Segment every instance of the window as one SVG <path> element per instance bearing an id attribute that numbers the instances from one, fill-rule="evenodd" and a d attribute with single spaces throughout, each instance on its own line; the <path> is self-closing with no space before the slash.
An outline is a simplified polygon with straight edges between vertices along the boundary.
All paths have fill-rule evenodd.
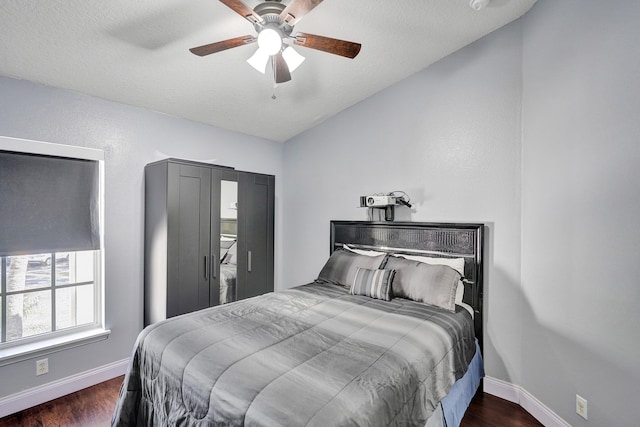
<path id="1" fill-rule="evenodd" d="M 104 330 L 103 309 L 102 193 L 103 153 L 97 150 L 0 137 L 0 248 L 0 365 L 104 338 L 110 333 Z"/>

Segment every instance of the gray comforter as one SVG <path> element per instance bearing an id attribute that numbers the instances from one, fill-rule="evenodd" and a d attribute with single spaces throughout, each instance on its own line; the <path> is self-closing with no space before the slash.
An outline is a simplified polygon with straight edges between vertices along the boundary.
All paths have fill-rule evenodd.
<path id="1" fill-rule="evenodd" d="M 472 318 L 461 306 L 455 313 L 400 298 L 387 302 L 348 294 L 347 289 L 336 285 L 317 282 L 290 290 L 268 294 L 181 316 L 149 326 L 138 337 L 113 418 L 113 425 L 286 426 L 423 425 L 454 382 L 463 375 L 475 351 Z"/>

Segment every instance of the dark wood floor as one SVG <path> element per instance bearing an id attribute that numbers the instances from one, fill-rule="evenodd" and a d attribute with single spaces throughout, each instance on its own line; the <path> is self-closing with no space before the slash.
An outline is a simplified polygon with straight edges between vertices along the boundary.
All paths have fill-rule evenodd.
<path id="1" fill-rule="evenodd" d="M 110 426 L 115 404 L 124 375 L 113 379 L 26 410 L 0 419 L 0 427 L 15 427 L 19 426 L 30 427 L 65 427 L 70 426 L 84 427 L 88 426 L 95 427 Z"/>
<path id="2" fill-rule="evenodd" d="M 485 393 L 476 395 L 469 406 L 461 423 L 460 427 L 538 427 L 543 425 L 517 404 L 516 404 Z"/>
<path id="3" fill-rule="evenodd" d="M 90 426 L 94 427 L 109 426 L 123 377 L 121 376 L 94 386 L 4 418 L 0 419 L 0 427 L 17 426 L 34 427 L 41 426 L 46 427 L 61 426 Z M 537 427 L 542 425 L 529 414 L 517 405 L 488 394 L 475 396 L 462 422 L 460 427 Z"/>

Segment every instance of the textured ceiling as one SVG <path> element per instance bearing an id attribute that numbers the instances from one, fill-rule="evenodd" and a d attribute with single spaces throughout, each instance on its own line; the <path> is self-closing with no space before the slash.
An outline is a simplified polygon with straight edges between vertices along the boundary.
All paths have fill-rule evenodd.
<path id="1" fill-rule="evenodd" d="M 346 108 L 393 84 L 521 16 L 529 10 L 536 0 L 493 0 L 487 8 L 477 11 L 469 7 L 469 0 L 326 0 L 296 24 L 293 33 L 305 32 L 362 43 L 361 53 L 353 60 L 302 47 L 295 49 L 307 59 L 292 75 L 292 80 L 274 87 L 272 75 L 261 75 L 245 62 L 258 46 L 248 45 L 202 57 L 191 54 L 188 48 L 256 32 L 250 23 L 217 0 L 112 0 L 1 0 L 0 5 L 0 74 L 79 92 L 277 141 L 285 141 Z M 260 1 L 246 0 L 253 9 Z"/>

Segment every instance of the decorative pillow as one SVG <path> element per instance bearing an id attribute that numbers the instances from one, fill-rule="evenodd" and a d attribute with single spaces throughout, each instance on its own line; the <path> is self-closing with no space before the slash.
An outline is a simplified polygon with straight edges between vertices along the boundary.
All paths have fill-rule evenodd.
<path id="1" fill-rule="evenodd" d="M 228 250 L 226 254 L 222 260 L 221 264 L 228 264 L 237 265 L 237 242 L 234 242 Z"/>
<path id="2" fill-rule="evenodd" d="M 453 268 L 460 273 L 461 277 L 456 290 L 456 294 L 455 303 L 459 305 L 463 302 L 464 292 L 464 286 L 462 279 L 464 276 L 465 258 L 443 258 L 409 255 L 400 255 L 403 257 L 410 260 L 418 261 L 434 265 L 447 265 Z M 399 256 L 398 254 L 393 256 Z"/>
<path id="3" fill-rule="evenodd" d="M 224 262 L 223 261 L 230 248 L 236 241 L 234 238 L 230 238 L 225 236 L 221 236 L 220 243 L 220 259 L 222 264 Z"/>
<path id="4" fill-rule="evenodd" d="M 234 238 L 225 236 L 221 236 L 220 241 L 220 247 L 223 248 L 227 249 L 231 247 L 236 241 L 236 239 Z"/>
<path id="5" fill-rule="evenodd" d="M 319 274 L 318 279 L 323 280 L 328 282 L 345 286 L 349 286 L 352 284 L 358 267 L 372 269 L 378 269 L 387 255 L 373 256 L 369 256 L 357 254 L 343 249 L 337 249 L 331 255 Z"/>
<path id="6" fill-rule="evenodd" d="M 349 292 L 352 295 L 361 295 L 373 298 L 387 301 L 391 301 L 391 285 L 393 281 L 395 273 L 395 270 L 379 269 L 368 269 L 358 267 Z"/>
<path id="7" fill-rule="evenodd" d="M 396 271 L 392 286 L 394 296 L 407 298 L 415 301 L 428 303 L 455 312 L 455 299 L 458 282 L 461 277 L 459 272 L 447 265 L 434 265 L 395 256 L 388 258 L 385 267 Z"/>
<path id="8" fill-rule="evenodd" d="M 349 247 L 348 245 L 344 244 L 343 243 L 343 248 L 347 250 L 361 255 L 372 256 L 386 255 L 386 253 L 384 252 L 375 251 L 371 250 L 365 250 Z"/>

